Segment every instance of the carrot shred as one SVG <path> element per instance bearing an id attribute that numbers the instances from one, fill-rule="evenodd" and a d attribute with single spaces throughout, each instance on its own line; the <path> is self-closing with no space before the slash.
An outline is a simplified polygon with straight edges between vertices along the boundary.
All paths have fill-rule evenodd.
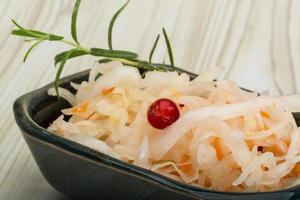
<path id="1" fill-rule="evenodd" d="M 212 141 L 212 144 L 215 148 L 217 156 L 219 161 L 223 159 L 224 157 L 223 150 L 222 152 L 221 139 L 217 137 Z"/>
<path id="2" fill-rule="evenodd" d="M 249 149 L 253 149 L 254 145 L 254 142 L 251 140 L 246 140 L 246 143 Z"/>
<path id="3" fill-rule="evenodd" d="M 298 164 L 295 164 L 294 168 L 284 177 L 299 177 L 300 175 L 300 163 L 296 163 Z"/>
<path id="4" fill-rule="evenodd" d="M 60 126 L 57 130 L 57 133 L 61 135 L 64 135 L 64 131 L 65 133 L 64 128 L 63 130 Z"/>
<path id="5" fill-rule="evenodd" d="M 192 176 L 194 172 L 193 173 L 193 169 L 192 164 L 186 162 L 189 162 L 190 158 L 190 156 L 185 154 L 182 156 L 182 163 L 186 163 L 188 164 L 181 165 L 179 168 L 181 171 L 190 176 Z"/>
<path id="6" fill-rule="evenodd" d="M 192 137 L 193 139 L 193 132 L 191 131 L 187 133 L 186 136 L 186 137 L 191 139 Z"/>
<path id="7" fill-rule="evenodd" d="M 269 129 L 269 127 L 265 124 L 263 124 L 260 128 L 261 131 L 265 131 Z"/>
<path id="8" fill-rule="evenodd" d="M 106 96 L 110 94 L 114 91 L 115 87 L 112 87 L 102 90 L 101 94 L 104 96 Z"/>
<path id="9" fill-rule="evenodd" d="M 100 115 L 99 113 L 95 112 L 93 113 L 86 119 L 90 120 L 94 121 L 92 120 L 97 120 L 102 119 L 108 117 L 106 116 Z"/>
<path id="10" fill-rule="evenodd" d="M 264 111 L 260 111 L 260 113 L 262 117 L 270 119 L 272 117 L 269 115 L 270 114 Z"/>
<path id="11" fill-rule="evenodd" d="M 72 109 L 72 112 L 75 113 L 82 113 L 86 112 L 89 106 L 89 102 L 87 101 L 84 102 L 77 106 Z"/>
<path id="12" fill-rule="evenodd" d="M 277 145 L 273 145 L 273 146 L 266 147 L 266 151 L 271 152 L 273 152 L 275 156 L 281 156 L 285 154 L 286 153 L 282 151 Z"/>
<path id="13" fill-rule="evenodd" d="M 204 186 L 208 188 L 211 186 L 211 180 L 210 179 L 206 177 L 204 182 Z"/>
<path id="14" fill-rule="evenodd" d="M 294 168 L 294 171 L 298 174 L 300 174 L 300 163 L 297 163 Z"/>

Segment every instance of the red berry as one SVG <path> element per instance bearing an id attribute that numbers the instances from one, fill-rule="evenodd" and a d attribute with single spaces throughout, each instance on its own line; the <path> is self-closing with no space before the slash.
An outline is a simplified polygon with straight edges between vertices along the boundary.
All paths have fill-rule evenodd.
<path id="1" fill-rule="evenodd" d="M 179 119 L 180 113 L 178 108 L 176 104 L 171 100 L 166 98 L 162 98 L 157 100 L 149 107 L 147 115 L 148 115 L 148 122 L 155 128 L 159 129 L 163 129 L 169 126 Z"/>

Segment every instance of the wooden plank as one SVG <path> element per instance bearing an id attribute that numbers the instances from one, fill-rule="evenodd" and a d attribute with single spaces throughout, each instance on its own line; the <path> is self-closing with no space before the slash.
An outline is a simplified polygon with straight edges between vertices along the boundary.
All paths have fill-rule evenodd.
<path id="1" fill-rule="evenodd" d="M 188 0 L 133 0 L 122 16 L 117 22 L 114 34 L 114 45 L 122 49 L 128 49 L 140 52 L 146 59 L 157 34 L 161 32 L 162 25 L 166 28 L 169 33 L 174 48 L 175 62 L 179 66 L 198 73 L 213 67 L 218 66 L 225 69 L 224 76 L 237 81 L 241 86 L 251 89 L 264 90 L 268 89 L 274 94 L 280 93 L 285 94 L 300 91 L 300 80 L 297 76 L 300 72 L 300 2 L 296 0 L 287 1 L 281 0 L 247 0 L 243 1 L 235 0 Z M 19 39 L 9 35 L 13 27 L 9 20 L 13 18 L 27 26 L 60 34 L 69 35 L 70 17 L 74 1 L 64 0 L 1 0 L 0 5 L 0 57 L 0 111 L 1 115 L 0 126 L 0 199 L 21 199 L 25 200 L 52 199 L 68 199 L 51 188 L 41 175 L 15 124 L 11 110 L 13 102 L 20 95 L 40 87 L 53 80 L 55 72 L 53 65 L 53 56 L 58 52 L 67 48 L 63 45 L 46 43 L 40 46 L 38 50 L 33 52 L 27 63 L 20 62 L 28 46 Z M 109 21 L 113 13 L 124 1 L 120 0 L 91 0 L 83 1 L 79 16 L 79 35 L 80 41 L 88 46 L 107 46 L 107 29 Z M 84 57 L 70 62 L 64 73 L 66 75 L 85 69 L 92 65 L 93 61 L 91 57 Z M 155 61 L 168 60 L 165 44 L 160 43 L 154 57 Z"/>

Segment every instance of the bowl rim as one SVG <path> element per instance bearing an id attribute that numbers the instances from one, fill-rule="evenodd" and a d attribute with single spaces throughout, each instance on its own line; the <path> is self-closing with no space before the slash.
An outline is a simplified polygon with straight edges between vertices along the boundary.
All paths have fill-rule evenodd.
<path id="1" fill-rule="evenodd" d="M 233 195 L 238 196 L 251 195 L 276 194 L 274 193 L 280 194 L 284 193 L 290 195 L 296 192 L 292 189 L 295 187 L 278 190 L 265 192 L 226 192 L 202 188 L 183 183 L 159 174 L 147 169 L 128 163 L 92 149 L 85 146 L 62 137 L 50 132 L 41 126 L 31 117 L 28 109 L 32 101 L 36 98 L 50 98 L 47 93 L 47 90 L 55 86 L 53 82 L 39 89 L 29 92 L 16 99 L 13 106 L 14 115 L 17 124 L 23 133 L 41 141 L 59 148 L 63 150 L 91 161 L 94 161 L 100 164 L 104 164 L 115 169 L 124 171 L 124 172 L 136 175 L 154 182 L 160 185 L 165 186 L 173 190 L 190 194 L 190 195 L 209 194 L 232 196 Z M 69 84 L 72 80 L 82 78 L 89 75 L 90 70 L 86 70 L 65 77 L 60 80 L 61 86 L 63 87 Z M 176 71 L 181 73 L 183 72 L 188 74 L 191 78 L 195 78 L 197 75 L 182 69 L 176 68 Z"/>

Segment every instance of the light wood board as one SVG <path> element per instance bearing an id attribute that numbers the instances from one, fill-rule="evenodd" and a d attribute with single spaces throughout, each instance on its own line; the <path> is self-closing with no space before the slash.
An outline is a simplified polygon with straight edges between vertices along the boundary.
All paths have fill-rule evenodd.
<path id="1" fill-rule="evenodd" d="M 168 30 L 173 46 L 176 65 L 195 72 L 200 73 L 212 67 L 218 66 L 224 68 L 224 77 L 237 81 L 240 86 L 254 90 L 270 90 L 272 94 L 289 94 L 300 90 L 300 1 L 296 0 L 132 0 L 128 8 L 117 21 L 114 33 L 114 46 L 120 49 L 127 49 L 139 52 L 146 59 L 157 34 L 161 32 L 163 26 Z M 38 88 L 52 81 L 54 77 L 53 57 L 58 52 L 66 49 L 65 45 L 54 43 L 45 43 L 33 52 L 27 63 L 23 64 L 22 59 L 28 45 L 20 39 L 10 35 L 13 26 L 10 20 L 15 19 L 24 26 L 70 36 L 70 18 L 74 1 L 68 0 L 0 0 L 0 147 L 0 200 L 37 200 L 68 199 L 52 188 L 41 175 L 14 121 L 12 110 L 13 102 L 18 96 Z M 79 40 L 88 47 L 96 46 L 107 47 L 107 29 L 110 18 L 115 11 L 125 1 L 119 0 L 84 0 L 79 15 Z M 92 65 L 93 61 L 92 57 L 84 57 L 70 61 L 63 75 L 71 74 L 87 68 Z M 154 57 L 156 62 L 168 61 L 165 45 L 161 42 Z"/>

